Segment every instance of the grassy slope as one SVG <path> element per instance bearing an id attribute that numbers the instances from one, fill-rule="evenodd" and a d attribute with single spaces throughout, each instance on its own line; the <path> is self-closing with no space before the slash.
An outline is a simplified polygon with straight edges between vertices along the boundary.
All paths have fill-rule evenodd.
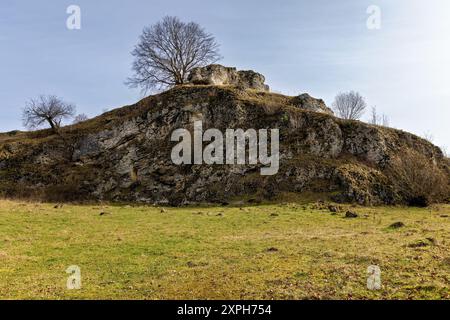
<path id="1" fill-rule="evenodd" d="M 270 299 L 337 298 L 348 299 L 371 298 L 449 298 L 450 266 L 450 217 L 450 206 L 443 206 L 430 209 L 390 208 L 355 208 L 362 215 L 355 219 L 344 219 L 341 214 L 336 215 L 301 205 L 261 205 L 256 207 L 234 208 L 229 207 L 164 209 L 149 207 L 109 206 L 66 206 L 54 210 L 53 205 L 0 201 L 0 298 L 54 298 L 58 299 L 83 298 L 208 299 Z M 371 264 L 380 265 L 382 272 L 382 291 L 370 291 L 366 289 L 366 269 Z M 71 265 L 80 265 L 82 273 L 82 289 L 78 291 L 66 290 L 66 268 Z M 411 243 L 433 237 L 438 243 L 418 248 L 407 247 Z M 396 230 L 388 229 L 389 224 L 400 220 L 407 226 Z M 109 213 L 100 217 L 102 211 Z"/>

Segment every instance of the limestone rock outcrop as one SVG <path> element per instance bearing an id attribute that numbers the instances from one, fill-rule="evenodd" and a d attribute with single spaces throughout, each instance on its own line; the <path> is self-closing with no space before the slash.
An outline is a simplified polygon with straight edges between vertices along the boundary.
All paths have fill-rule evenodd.
<path id="1" fill-rule="evenodd" d="M 300 95 L 293 98 L 292 98 L 291 102 L 294 106 L 299 108 L 305 110 L 322 113 L 332 115 L 334 115 L 334 113 L 331 109 L 326 106 L 325 102 L 321 99 L 312 98 L 309 94 L 305 93 Z"/>
<path id="2" fill-rule="evenodd" d="M 203 67 L 196 68 L 192 70 L 188 78 L 188 82 L 195 85 L 205 85 L 228 86 L 233 86 L 245 89 L 252 89 L 269 92 L 269 86 L 265 84 L 265 77 L 261 74 L 251 70 L 245 71 L 237 71 L 237 69 L 232 67 L 227 67 L 216 64 Z"/>
<path id="3" fill-rule="evenodd" d="M 387 170 L 392 160 L 410 149 L 422 154 L 450 177 L 448 165 L 440 149 L 427 141 L 407 132 L 334 117 L 322 101 L 306 95 L 291 97 L 267 92 L 263 76 L 250 72 L 238 72 L 232 68 L 211 66 L 193 72 L 191 81 L 210 85 L 195 85 L 179 86 L 160 94 L 148 97 L 133 105 L 113 110 L 100 116 L 78 124 L 62 128 L 57 136 L 48 130 L 0 134 L 0 196 L 5 197 L 33 198 L 48 201 L 64 201 L 97 200 L 175 205 L 206 203 L 226 203 L 238 199 L 274 200 L 285 193 L 301 195 L 305 192 L 327 194 L 337 201 L 349 201 L 364 204 L 389 204 L 402 203 L 402 195 L 393 188 L 394 183 Z M 171 134 L 177 129 L 183 128 L 191 130 L 195 121 L 201 121 L 204 129 L 214 128 L 224 133 L 227 129 L 279 129 L 280 141 L 280 168 L 276 175 L 263 177 L 260 173 L 261 165 L 175 165 L 171 159 L 171 150 L 177 143 L 171 141 Z M 256 90 L 243 90 L 234 86 L 242 86 Z"/>

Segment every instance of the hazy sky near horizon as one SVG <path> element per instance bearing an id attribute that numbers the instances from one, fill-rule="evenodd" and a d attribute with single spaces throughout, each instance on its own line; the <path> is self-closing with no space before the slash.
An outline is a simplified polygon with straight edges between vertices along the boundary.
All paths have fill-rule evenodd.
<path id="1" fill-rule="evenodd" d="M 148 0 L 39 0 L 1 0 L 0 5 L 0 131 L 22 129 L 21 110 L 26 100 L 41 94 L 55 94 L 77 105 L 78 112 L 94 116 L 105 110 L 133 103 L 142 98 L 139 90 L 131 90 L 124 85 L 126 78 L 131 75 L 131 52 L 144 26 L 153 24 L 166 15 L 175 15 L 186 21 L 196 21 L 216 37 L 221 46 L 222 64 L 261 72 L 274 91 L 292 95 L 307 92 L 316 97 L 322 98 L 330 105 L 335 95 L 342 91 L 356 90 L 366 97 L 369 106 L 376 106 L 379 112 L 389 116 L 391 126 L 421 135 L 432 134 L 436 145 L 450 147 L 450 18 L 450 1 L 446 0 L 348 0 L 344 1 L 318 0 L 313 1 L 295 0 L 272 1 L 266 0 L 189 1 L 177 0 L 156 1 Z M 81 30 L 66 29 L 67 7 L 73 4 L 81 7 Z M 381 30 L 369 30 L 365 24 L 369 16 L 366 11 L 371 4 L 381 8 Z M 368 120 L 368 111 L 362 120 Z"/>

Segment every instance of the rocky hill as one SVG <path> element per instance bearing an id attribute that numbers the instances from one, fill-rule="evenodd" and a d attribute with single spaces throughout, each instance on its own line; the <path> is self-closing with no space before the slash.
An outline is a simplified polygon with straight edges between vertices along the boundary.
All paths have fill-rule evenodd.
<path id="1" fill-rule="evenodd" d="M 100 200 L 178 205 L 211 202 L 223 203 L 239 199 L 268 200 L 276 199 L 283 194 L 323 193 L 337 201 L 350 201 L 363 204 L 402 203 L 409 201 L 390 168 L 394 160 L 409 152 L 414 152 L 420 155 L 444 177 L 443 184 L 448 186 L 450 174 L 448 166 L 439 148 L 416 136 L 405 132 L 355 121 L 349 121 L 336 118 L 324 102 L 305 94 L 293 97 L 270 93 L 263 76 L 252 71 L 241 71 L 216 65 L 193 71 L 190 83 L 144 99 L 135 104 L 111 111 L 98 117 L 79 124 L 62 128 L 58 135 L 46 130 L 34 132 L 13 132 L 0 134 L 0 194 L 6 197 L 30 198 L 54 201 L 72 200 Z M 174 165 L 171 160 L 171 150 L 176 143 L 169 140 L 174 129 L 191 128 L 194 121 L 202 121 L 204 129 L 215 128 L 224 132 L 229 128 L 255 129 L 276 128 L 280 129 L 280 168 L 278 174 L 271 176 L 262 176 L 259 171 L 259 165 Z"/>

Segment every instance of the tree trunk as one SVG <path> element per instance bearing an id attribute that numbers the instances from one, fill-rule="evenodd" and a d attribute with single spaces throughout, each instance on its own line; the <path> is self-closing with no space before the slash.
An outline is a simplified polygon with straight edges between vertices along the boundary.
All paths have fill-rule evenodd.
<path id="1" fill-rule="evenodd" d="M 57 133 L 58 131 L 58 127 L 54 122 L 52 119 L 46 119 L 50 126 L 53 132 Z"/>

